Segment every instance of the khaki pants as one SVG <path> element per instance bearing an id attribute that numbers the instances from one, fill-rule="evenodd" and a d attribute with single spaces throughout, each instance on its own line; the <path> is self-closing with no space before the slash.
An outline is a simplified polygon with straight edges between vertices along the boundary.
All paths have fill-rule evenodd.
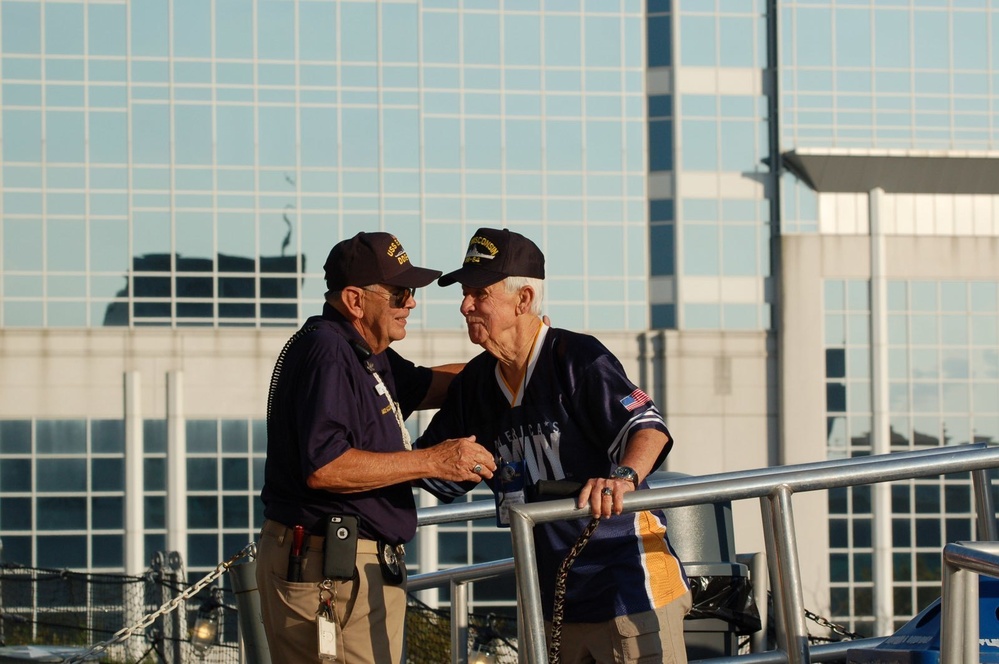
<path id="1" fill-rule="evenodd" d="M 683 620 L 693 604 L 690 591 L 657 610 L 623 616 L 602 623 L 563 623 L 561 638 L 561 664 L 686 664 L 687 660 L 683 637 Z M 551 624 L 547 622 L 546 627 L 550 635 Z"/>
<path id="2" fill-rule="evenodd" d="M 257 565 L 256 576 L 260 598 L 262 617 L 272 662 L 278 664 L 318 662 L 318 646 L 316 614 L 319 603 L 319 584 L 322 580 L 323 537 L 309 536 L 302 568 L 303 582 L 288 582 L 286 578 L 291 541 L 291 530 L 273 521 L 265 521 L 257 547 Z M 355 576 L 351 582 L 336 582 L 336 612 L 341 628 L 342 664 L 385 664 L 401 662 L 406 604 L 406 586 L 385 585 L 377 558 L 377 544 L 369 540 L 359 540 Z"/>

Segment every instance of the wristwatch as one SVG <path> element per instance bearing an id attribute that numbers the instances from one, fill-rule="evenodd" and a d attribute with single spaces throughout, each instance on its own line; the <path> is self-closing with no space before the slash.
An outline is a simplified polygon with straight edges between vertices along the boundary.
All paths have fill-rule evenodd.
<path id="1" fill-rule="evenodd" d="M 618 466 L 613 472 L 610 479 L 623 479 L 631 481 L 634 485 L 634 486 L 637 491 L 639 484 L 639 478 L 637 472 L 633 469 L 627 466 Z"/>

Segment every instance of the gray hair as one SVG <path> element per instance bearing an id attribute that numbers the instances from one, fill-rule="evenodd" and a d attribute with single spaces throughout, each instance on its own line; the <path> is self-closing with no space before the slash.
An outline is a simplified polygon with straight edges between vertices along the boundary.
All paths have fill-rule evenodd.
<path id="1" fill-rule="evenodd" d="M 504 279 L 504 284 L 506 293 L 510 294 L 518 292 L 522 287 L 531 287 L 535 293 L 531 305 L 530 313 L 540 316 L 542 315 L 542 302 L 544 294 L 544 287 L 543 280 L 536 278 L 517 276 L 511 276 Z"/>

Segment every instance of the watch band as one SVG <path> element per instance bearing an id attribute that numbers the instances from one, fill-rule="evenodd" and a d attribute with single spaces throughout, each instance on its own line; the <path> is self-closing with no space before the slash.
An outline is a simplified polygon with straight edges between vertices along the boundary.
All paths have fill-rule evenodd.
<path id="1" fill-rule="evenodd" d="M 627 466 L 620 466 L 614 470 L 611 476 L 612 479 L 623 479 L 631 481 L 633 484 L 635 489 L 637 490 L 639 485 L 639 480 L 637 472 L 633 469 Z"/>

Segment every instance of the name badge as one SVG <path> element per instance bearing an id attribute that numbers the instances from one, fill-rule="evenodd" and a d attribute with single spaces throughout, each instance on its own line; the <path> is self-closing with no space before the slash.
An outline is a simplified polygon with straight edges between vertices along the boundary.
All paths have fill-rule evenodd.
<path id="1" fill-rule="evenodd" d="M 524 488 L 525 482 L 525 462 L 521 461 L 501 461 L 498 470 L 499 482 L 495 496 L 496 500 L 496 508 L 497 526 L 509 527 L 510 521 L 510 506 L 526 503 Z"/>

